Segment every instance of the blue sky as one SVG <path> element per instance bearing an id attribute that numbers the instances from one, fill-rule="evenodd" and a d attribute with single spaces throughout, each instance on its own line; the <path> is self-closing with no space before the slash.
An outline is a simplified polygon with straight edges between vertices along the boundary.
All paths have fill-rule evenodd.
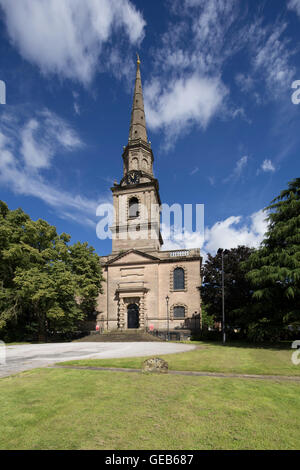
<path id="1" fill-rule="evenodd" d="M 0 0 L 0 79 L 7 84 L 7 105 L 0 105 L 0 197 L 13 209 L 21 206 L 34 219 L 42 218 L 57 226 L 58 232 L 70 233 L 73 241 L 89 241 L 100 255 L 110 253 L 111 241 L 97 239 L 95 227 L 98 221 L 95 212 L 98 204 L 111 201 L 110 188 L 114 180 L 122 177 L 122 148 L 127 144 L 135 73 L 136 51 L 140 53 L 148 133 L 155 156 L 155 176 L 159 179 L 161 200 L 166 203 L 205 204 L 206 241 L 202 251 L 213 252 L 220 246 L 228 248 L 243 244 L 258 246 L 267 227 L 261 210 L 294 178 L 299 176 L 300 106 L 292 103 L 292 83 L 300 78 L 300 0 L 275 1 L 271 0 L 152 0 Z M 169 241 L 164 248 L 198 247 L 201 242 L 198 234 L 187 233 L 182 241 Z"/>

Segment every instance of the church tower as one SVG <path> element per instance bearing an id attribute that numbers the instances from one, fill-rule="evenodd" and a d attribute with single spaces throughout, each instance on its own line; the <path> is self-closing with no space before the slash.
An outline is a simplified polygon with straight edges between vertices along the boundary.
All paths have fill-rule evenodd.
<path id="1" fill-rule="evenodd" d="M 135 248 L 147 252 L 159 251 L 163 242 L 160 230 L 160 210 L 161 202 L 159 194 L 159 184 L 153 173 L 153 165 L 154 159 L 151 144 L 148 140 L 147 135 L 139 56 L 138 58 L 130 127 L 128 143 L 123 152 L 123 176 L 119 184 L 115 183 L 112 189 L 114 205 L 114 221 L 111 228 L 112 234 L 112 253 L 114 254 Z"/>
<path id="2" fill-rule="evenodd" d="M 201 321 L 200 291 L 201 283 L 201 257 L 199 248 L 167 251 L 160 250 L 163 242 L 160 230 L 161 203 L 158 182 L 153 173 L 154 156 L 147 135 L 139 56 L 138 58 L 128 143 L 123 152 L 123 173 L 119 182 L 115 182 L 112 188 L 114 207 L 114 220 L 111 228 L 112 236 L 112 252 L 108 255 L 100 258 L 104 276 L 103 293 L 99 295 L 97 306 L 97 323 L 101 331 L 106 330 L 159 330 L 163 332 L 173 332 L 176 339 L 190 337 L 192 328 L 199 329 Z"/>

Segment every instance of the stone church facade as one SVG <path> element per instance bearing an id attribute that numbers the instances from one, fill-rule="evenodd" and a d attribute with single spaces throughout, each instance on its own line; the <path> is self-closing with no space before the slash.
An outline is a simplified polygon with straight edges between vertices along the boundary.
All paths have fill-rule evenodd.
<path id="1" fill-rule="evenodd" d="M 159 192 L 159 184 L 153 173 L 154 156 L 147 135 L 139 58 L 138 61 L 128 144 L 123 150 L 123 177 L 119 183 L 115 182 L 112 190 L 114 206 L 114 221 L 112 227 L 112 253 L 101 258 L 104 279 L 103 288 L 104 292 L 99 297 L 97 322 L 102 330 L 125 329 L 151 329 L 162 330 L 200 327 L 201 319 L 201 302 L 200 297 L 201 275 L 201 257 L 199 248 L 173 251 L 162 251 L 163 240 L 160 229 L 160 212 L 161 202 Z"/>

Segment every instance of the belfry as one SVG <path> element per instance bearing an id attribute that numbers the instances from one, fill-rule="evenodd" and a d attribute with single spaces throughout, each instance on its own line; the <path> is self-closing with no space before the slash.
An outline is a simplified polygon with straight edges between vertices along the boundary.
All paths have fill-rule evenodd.
<path id="1" fill-rule="evenodd" d="M 154 158 L 150 142 L 148 141 L 139 56 L 138 55 L 136 76 L 132 108 L 128 143 L 123 152 L 123 174 L 119 183 L 116 182 L 112 188 L 114 208 L 114 220 L 111 227 L 112 237 L 112 254 L 101 258 L 105 282 L 103 286 L 104 292 L 98 297 L 97 322 L 102 330 L 127 329 L 137 329 L 174 330 L 199 327 L 201 322 L 201 302 L 200 297 L 201 275 L 201 257 L 199 248 L 187 250 L 161 251 L 163 241 L 160 228 L 161 204 L 158 181 L 154 176 L 153 170 Z"/>

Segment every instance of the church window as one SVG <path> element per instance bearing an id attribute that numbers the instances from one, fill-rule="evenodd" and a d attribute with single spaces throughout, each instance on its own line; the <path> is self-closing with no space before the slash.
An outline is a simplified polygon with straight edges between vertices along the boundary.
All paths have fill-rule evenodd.
<path id="1" fill-rule="evenodd" d="M 184 318 L 185 316 L 185 307 L 183 306 L 174 306 L 173 311 L 173 315 L 174 319 L 177 318 Z"/>
<path id="2" fill-rule="evenodd" d="M 132 161 L 132 168 L 133 170 L 137 170 L 138 168 L 138 160 L 137 158 L 133 158 Z"/>
<path id="3" fill-rule="evenodd" d="M 139 202 L 137 198 L 134 197 L 130 199 L 129 204 L 129 218 L 134 218 L 139 217 Z"/>
<path id="4" fill-rule="evenodd" d="M 185 273 L 183 268 L 176 268 L 173 273 L 173 289 L 176 290 L 184 290 L 185 288 Z"/>

